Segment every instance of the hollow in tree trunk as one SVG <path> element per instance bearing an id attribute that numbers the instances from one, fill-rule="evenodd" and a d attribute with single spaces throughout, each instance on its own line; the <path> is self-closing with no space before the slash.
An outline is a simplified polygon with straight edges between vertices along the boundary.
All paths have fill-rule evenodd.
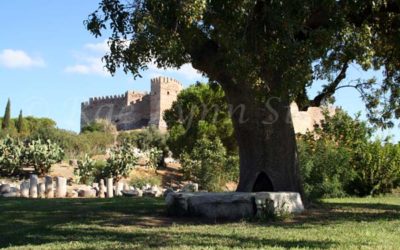
<path id="1" fill-rule="evenodd" d="M 302 193 L 297 153 L 297 149 L 294 129 L 291 118 L 289 98 L 282 98 L 271 95 L 261 104 L 245 93 L 235 94 L 227 92 L 228 101 L 235 107 L 232 117 L 239 149 L 240 161 L 240 179 L 237 191 L 244 192 L 275 191 L 289 191 Z M 243 109 L 239 112 L 240 104 Z"/>

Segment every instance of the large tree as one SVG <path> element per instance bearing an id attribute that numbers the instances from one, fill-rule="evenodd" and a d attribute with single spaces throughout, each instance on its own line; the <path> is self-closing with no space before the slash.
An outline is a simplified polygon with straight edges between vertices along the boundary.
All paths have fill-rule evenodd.
<path id="1" fill-rule="evenodd" d="M 104 58 L 108 69 L 113 73 L 119 67 L 138 76 L 141 69 L 145 69 L 147 64 L 154 62 L 160 67 L 179 67 L 189 62 L 198 70 L 223 88 L 228 102 L 239 110 L 231 115 L 239 148 L 241 169 L 238 191 L 262 190 L 301 191 L 294 129 L 289 116 L 289 103 L 295 99 L 302 110 L 312 106 L 318 106 L 330 99 L 339 88 L 352 87 L 357 89 L 366 102 L 370 119 L 384 126 L 394 116 L 400 116 L 400 70 L 400 15 L 399 0 L 194 0 L 102 0 L 98 10 L 90 15 L 86 23 L 88 29 L 96 36 L 101 36 L 103 31 L 109 29 L 109 43 L 111 50 Z M 384 75 L 383 80 L 369 79 L 346 82 L 346 73 L 351 65 L 358 65 L 364 70 L 381 69 Z M 329 81 L 316 97 L 310 97 L 306 91 L 318 79 Z M 244 114 L 238 109 L 245 109 Z"/>

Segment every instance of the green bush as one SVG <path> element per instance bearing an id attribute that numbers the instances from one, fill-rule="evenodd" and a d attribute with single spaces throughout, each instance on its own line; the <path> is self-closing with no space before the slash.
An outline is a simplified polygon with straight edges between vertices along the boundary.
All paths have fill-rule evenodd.
<path id="1" fill-rule="evenodd" d="M 230 176 L 237 176 L 237 174 L 232 174 L 234 172 L 238 173 L 238 165 L 230 165 L 238 163 L 233 158 L 229 159 L 227 156 L 225 148 L 219 138 L 217 136 L 216 140 L 212 141 L 206 138 L 201 139 L 197 141 L 192 151 L 181 153 L 180 160 L 182 167 L 182 171 L 185 179 L 199 183 L 200 187 L 209 191 L 220 191 L 222 186 L 228 181 Z M 231 174 L 227 174 L 227 168 L 231 173 Z"/>
<path id="2" fill-rule="evenodd" d="M 114 147 L 110 149 L 109 154 L 104 172 L 105 176 L 115 178 L 117 181 L 123 177 L 127 177 L 130 171 L 134 168 L 138 161 L 138 157 L 136 154 L 136 149 L 133 145 L 128 142 L 125 142 L 120 145 Z"/>
<path id="3" fill-rule="evenodd" d="M 147 151 L 148 155 L 149 161 L 149 164 L 148 162 L 149 167 L 155 169 L 159 167 L 160 166 L 160 162 L 163 161 L 163 152 L 157 148 L 152 148 Z"/>
<path id="4" fill-rule="evenodd" d="M 354 155 L 354 167 L 356 175 L 351 184 L 352 192 L 360 196 L 387 193 L 399 185 L 398 181 L 400 177 L 400 145 L 396 145 L 389 143 L 383 143 L 377 140 L 377 141 L 366 143 L 359 146 Z"/>
<path id="5" fill-rule="evenodd" d="M 309 199 L 313 199 L 325 197 L 338 197 L 346 195 L 358 195 L 360 196 L 380 194 L 389 192 L 400 185 L 399 179 L 400 173 L 400 146 L 389 143 L 387 139 L 383 140 L 372 140 L 374 129 L 365 122 L 359 120 L 359 117 L 353 118 L 343 111 L 338 110 L 335 116 L 325 116 L 325 121 L 312 133 L 298 136 L 298 146 L 301 172 L 303 180 L 305 193 Z"/>
<path id="6" fill-rule="evenodd" d="M 151 126 L 147 128 L 139 131 L 125 132 L 120 133 L 117 138 L 118 143 L 122 143 L 128 141 L 131 145 L 136 147 L 143 152 L 147 152 L 148 156 L 150 160 L 149 163 L 150 167 L 155 168 L 160 167 L 164 167 L 164 158 L 168 157 L 169 149 L 167 143 L 168 134 L 162 132 L 155 127 Z"/>
<path id="7" fill-rule="evenodd" d="M 14 176 L 19 174 L 21 170 L 21 153 L 23 149 L 23 145 L 19 139 L 14 139 L 10 137 L 6 137 L 6 138 L 0 140 L 0 175 L 3 176 Z"/>
<path id="8" fill-rule="evenodd" d="M 298 140 L 298 148 L 300 160 L 300 169 L 303 180 L 304 194 L 310 199 L 337 197 L 341 197 L 346 196 L 346 189 L 354 175 L 354 171 L 351 167 L 351 152 L 346 148 L 339 146 L 332 142 L 320 139 L 313 143 L 307 142 L 303 140 Z"/>
<path id="9" fill-rule="evenodd" d="M 77 182 L 83 184 L 90 184 L 95 178 L 95 177 L 94 173 L 96 165 L 96 161 L 91 159 L 87 154 L 86 154 L 83 159 L 78 161 L 78 166 L 74 170 L 74 174 L 77 179 Z"/>
<path id="10" fill-rule="evenodd" d="M 49 140 L 44 142 L 39 139 L 35 140 L 28 141 L 22 151 L 22 155 L 21 156 L 23 160 L 23 165 L 31 167 L 34 167 L 34 172 L 41 176 L 42 176 L 48 173 L 52 165 L 61 162 L 64 156 L 63 150 L 55 143 L 53 143 Z"/>

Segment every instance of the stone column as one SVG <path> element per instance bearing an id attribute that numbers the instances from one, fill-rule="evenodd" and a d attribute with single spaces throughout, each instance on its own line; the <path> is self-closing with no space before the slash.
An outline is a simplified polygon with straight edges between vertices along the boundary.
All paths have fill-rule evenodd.
<path id="1" fill-rule="evenodd" d="M 45 193 L 47 198 L 54 198 L 54 194 L 53 179 L 51 176 L 46 176 L 45 179 Z"/>
<path id="2" fill-rule="evenodd" d="M 56 188 L 55 197 L 60 198 L 65 198 L 67 193 L 67 182 L 66 178 L 62 177 L 56 177 Z"/>
<path id="3" fill-rule="evenodd" d="M 104 179 L 101 179 L 99 185 L 99 198 L 105 198 L 105 194 L 106 190 L 104 182 Z"/>
<path id="4" fill-rule="evenodd" d="M 107 196 L 105 197 L 109 198 L 113 198 L 113 191 L 114 193 L 113 184 L 113 178 L 107 178 Z"/>
<path id="5" fill-rule="evenodd" d="M 20 185 L 20 197 L 27 198 L 29 198 L 29 196 L 30 182 L 28 181 L 23 181 Z"/>
<path id="6" fill-rule="evenodd" d="M 30 180 L 29 197 L 32 198 L 37 198 L 38 194 L 37 193 L 38 177 L 37 175 L 33 174 L 30 175 Z"/>
<path id="7" fill-rule="evenodd" d="M 37 187 L 38 193 L 38 198 L 46 198 L 45 193 L 46 188 L 45 187 L 45 183 L 39 183 Z"/>
<path id="8" fill-rule="evenodd" d="M 122 196 L 122 192 L 124 185 L 124 183 L 120 181 L 116 183 L 115 191 L 115 195 L 118 196 Z"/>

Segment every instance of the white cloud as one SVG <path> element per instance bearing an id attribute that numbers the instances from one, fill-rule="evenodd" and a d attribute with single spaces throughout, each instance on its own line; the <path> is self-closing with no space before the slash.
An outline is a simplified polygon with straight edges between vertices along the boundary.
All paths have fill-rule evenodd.
<path id="1" fill-rule="evenodd" d="M 109 52 L 110 48 L 109 50 L 108 42 L 106 39 L 104 42 L 96 43 L 88 43 L 84 45 L 84 48 L 91 51 L 100 53 L 104 54 Z"/>
<path id="2" fill-rule="evenodd" d="M 93 74 L 105 76 L 110 76 L 110 73 L 104 68 L 104 64 L 101 60 L 101 57 L 110 52 L 110 49 L 108 45 L 108 40 L 104 40 L 103 42 L 95 43 L 88 43 L 84 45 L 82 50 L 78 53 L 74 55 L 77 61 L 76 65 L 68 66 L 63 70 L 68 73 L 85 74 Z M 149 69 L 143 73 L 151 77 L 161 76 L 165 75 L 173 77 L 183 78 L 188 81 L 194 81 L 204 79 L 204 78 L 198 71 L 193 68 L 191 64 L 185 64 L 180 67 L 180 69 L 172 68 L 162 69 L 164 68 L 157 68 L 156 64 L 151 63 L 147 65 Z M 128 46 L 130 41 L 125 41 L 124 45 Z"/>
<path id="3" fill-rule="evenodd" d="M 45 63 L 43 59 L 39 57 L 32 57 L 30 56 L 25 52 L 21 50 L 5 49 L 4 50 L 0 52 L 0 65 L 4 67 L 13 69 L 18 68 L 25 68 L 40 67 L 44 67 Z"/>
<path id="4" fill-rule="evenodd" d="M 173 68 L 166 68 L 168 69 L 159 68 L 153 63 L 147 65 L 148 67 L 148 72 L 153 78 L 153 76 L 166 75 L 172 75 L 179 76 L 191 81 L 202 79 L 204 77 L 197 70 L 193 68 L 191 64 L 189 63 L 182 65 L 179 69 Z"/>
<path id="5" fill-rule="evenodd" d="M 110 76 L 110 74 L 104 67 L 104 65 L 100 57 L 87 57 L 81 56 L 80 58 L 80 62 L 72 66 L 67 66 L 64 70 L 65 72 L 69 73 L 86 74 L 84 75 L 93 74 L 105 76 Z"/>

